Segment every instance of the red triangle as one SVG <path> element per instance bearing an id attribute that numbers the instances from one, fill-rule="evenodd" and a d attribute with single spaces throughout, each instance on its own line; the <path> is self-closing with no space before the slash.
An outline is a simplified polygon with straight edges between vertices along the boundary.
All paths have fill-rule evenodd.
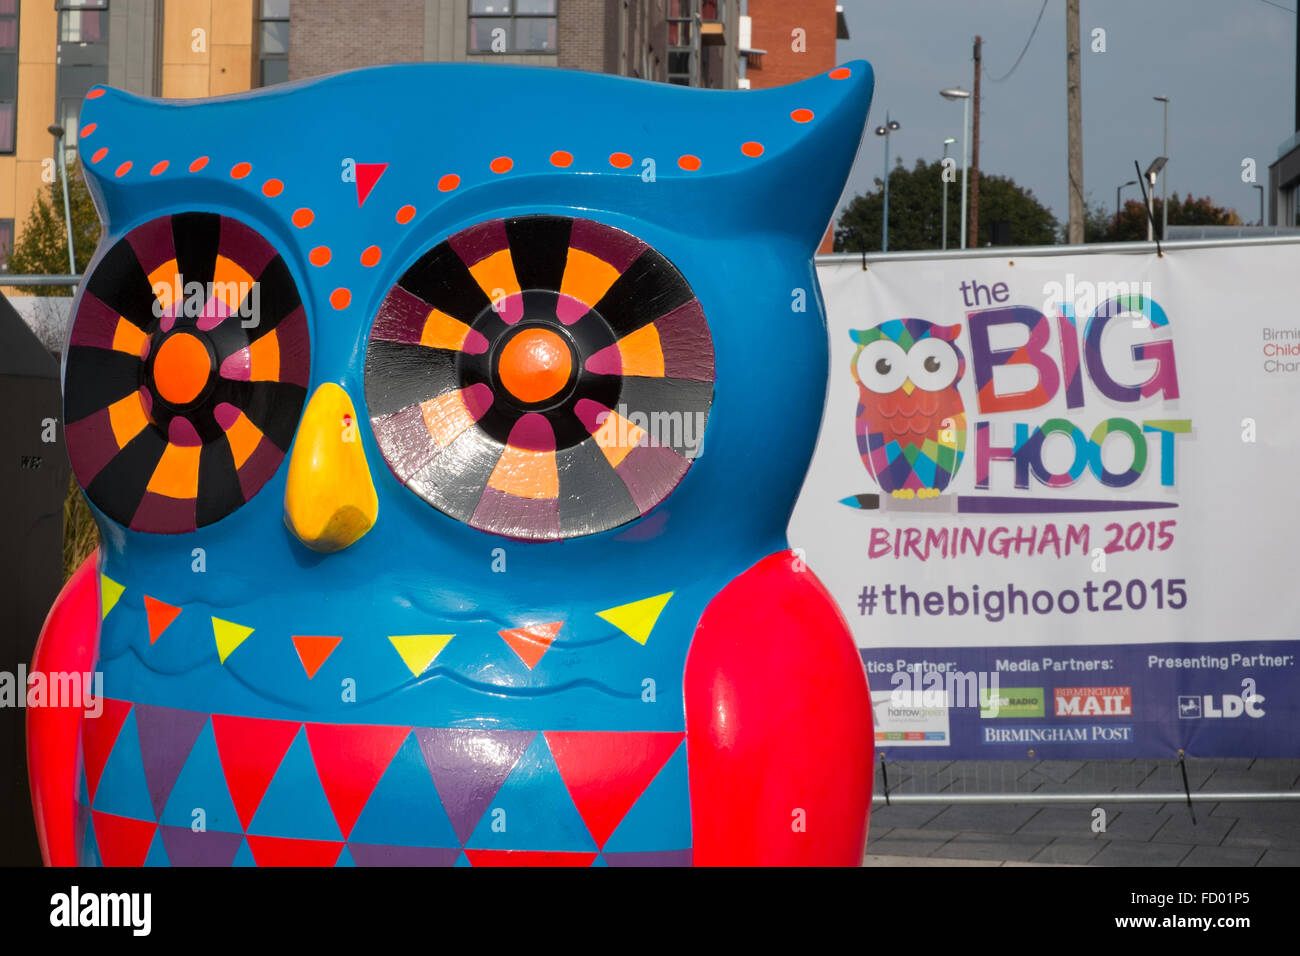
<path id="1" fill-rule="evenodd" d="M 243 827 L 247 829 L 278 768 L 301 725 L 297 722 L 218 715 L 213 715 L 212 720 L 214 734 L 227 786 Z"/>
<path id="2" fill-rule="evenodd" d="M 148 622 L 151 646 L 181 612 L 181 608 L 170 605 L 146 595 L 144 601 Z"/>
<path id="3" fill-rule="evenodd" d="M 247 835 L 247 840 L 254 859 L 259 867 L 296 867 L 300 866 L 331 867 L 335 865 L 344 845 L 342 841 L 326 841 Z"/>
<path id="4" fill-rule="evenodd" d="M 333 652 L 341 641 L 342 637 L 324 636 L 293 636 L 292 640 L 299 656 L 303 667 L 309 679 L 313 678 L 325 661 Z"/>
<path id="5" fill-rule="evenodd" d="M 602 847 L 626 814 L 666 762 L 684 737 L 681 732 L 547 732 L 545 737 L 571 797 L 598 846 Z"/>
<path id="6" fill-rule="evenodd" d="M 307 738 L 322 785 L 341 831 L 346 839 L 383 774 L 410 732 L 410 727 L 310 724 L 306 725 Z"/>
<path id="7" fill-rule="evenodd" d="M 363 205 L 372 190 L 389 165 L 388 163 L 355 163 L 356 183 L 359 208 Z"/>
<path id="8" fill-rule="evenodd" d="M 563 625 L 563 621 L 550 623 L 538 624 L 521 628 L 499 631 L 500 635 L 531 670 L 546 652 Z"/>
<path id="9" fill-rule="evenodd" d="M 132 707 L 132 703 L 104 698 L 102 713 L 97 718 L 86 716 L 82 737 L 83 760 L 89 797 L 93 801 L 104 768 L 124 722 Z"/>
<path id="10" fill-rule="evenodd" d="M 598 854 L 590 852 L 515 851 L 503 850 L 468 850 L 464 850 L 473 867 L 590 867 Z"/>
<path id="11" fill-rule="evenodd" d="M 97 846 L 105 866 L 120 867 L 142 867 L 147 856 L 157 828 L 157 822 L 132 819 L 96 811 L 92 811 Z"/>

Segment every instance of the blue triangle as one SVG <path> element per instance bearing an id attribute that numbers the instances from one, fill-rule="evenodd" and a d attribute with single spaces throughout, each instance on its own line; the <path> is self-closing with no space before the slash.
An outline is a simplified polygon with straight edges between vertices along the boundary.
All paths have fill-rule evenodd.
<path id="1" fill-rule="evenodd" d="M 334 867 L 357 867 L 347 847 L 345 845 Z"/>
<path id="2" fill-rule="evenodd" d="M 342 836 L 319 779 L 304 729 L 300 729 L 280 765 L 248 829 L 250 834 L 303 839 L 342 841 Z"/>
<path id="3" fill-rule="evenodd" d="M 418 739 L 411 733 L 395 756 L 374 790 L 349 837 L 351 842 L 392 846 L 443 847 L 454 848 L 460 845 L 442 804 L 428 769 Z"/>
<path id="4" fill-rule="evenodd" d="M 464 852 L 462 852 L 453 865 L 453 867 L 470 867 L 472 866 Z"/>
<path id="5" fill-rule="evenodd" d="M 256 867 L 257 865 L 246 838 L 242 842 L 232 862 L 232 867 Z"/>
<path id="6" fill-rule="evenodd" d="M 686 749 L 684 741 L 632 807 L 603 847 L 604 852 L 637 852 L 686 849 L 692 847 L 692 837 Z"/>
<path id="7" fill-rule="evenodd" d="M 590 851 L 597 849 L 567 790 L 543 735 L 539 733 L 529 749 L 524 753 L 492 802 L 466 845 L 470 848 L 503 850 Z M 494 833 L 494 823 L 502 830 Z"/>
<path id="8" fill-rule="evenodd" d="M 155 834 L 148 854 L 143 865 L 147 867 L 170 867 L 170 861 L 167 855 L 163 843 L 160 828 Z"/>
<path id="9" fill-rule="evenodd" d="M 84 867 L 102 867 L 103 863 L 98 847 L 94 829 L 93 817 L 87 812 L 88 817 L 80 860 L 80 865 Z"/>
<path id="10" fill-rule="evenodd" d="M 101 777 L 93 806 L 95 810 L 137 820 L 156 821 L 144 774 L 142 757 L 136 727 L 134 708 L 124 722 Z"/>
<path id="11" fill-rule="evenodd" d="M 191 829 L 196 821 L 195 810 L 202 810 L 203 829 L 210 831 L 236 833 L 244 831 L 229 795 L 210 719 L 201 732 L 185 763 L 164 809 L 160 822 L 166 825 Z"/>
<path id="12" fill-rule="evenodd" d="M 78 775 L 78 791 L 77 800 L 80 805 L 90 809 L 91 801 L 88 792 L 88 787 L 86 775 L 83 769 Z"/>
<path id="13" fill-rule="evenodd" d="M 591 865 L 593 868 L 598 867 L 602 867 L 609 868 L 609 863 L 605 860 L 603 856 L 598 854 L 596 858 Z"/>

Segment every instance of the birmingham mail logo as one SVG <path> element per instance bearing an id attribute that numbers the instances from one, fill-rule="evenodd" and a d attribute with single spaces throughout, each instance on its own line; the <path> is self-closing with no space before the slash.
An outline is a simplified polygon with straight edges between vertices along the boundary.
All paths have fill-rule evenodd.
<path id="1" fill-rule="evenodd" d="M 1132 716 L 1132 692 L 1130 686 L 1110 686 L 1106 687 L 1067 687 L 1054 689 L 1055 705 L 1055 717 L 1085 717 Z"/>
<path id="2" fill-rule="evenodd" d="M 1265 700 L 1262 695 L 1254 694 L 1244 696 L 1227 694 L 1219 695 L 1210 695 L 1179 695 L 1178 700 L 1178 711 L 1180 719 L 1225 719 L 1239 718 L 1244 714 L 1251 718 L 1262 718 L 1266 714 L 1262 706 Z"/>

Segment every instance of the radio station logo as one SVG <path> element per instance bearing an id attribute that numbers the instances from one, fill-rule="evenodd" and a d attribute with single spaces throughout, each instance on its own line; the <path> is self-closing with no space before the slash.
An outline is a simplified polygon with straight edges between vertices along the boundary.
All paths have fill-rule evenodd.
<path id="1" fill-rule="evenodd" d="M 1087 717 L 1132 716 L 1132 692 L 1130 686 L 1104 686 L 1100 687 L 1063 687 L 1054 689 L 1055 717 Z"/>
<path id="2" fill-rule="evenodd" d="M 1260 694 L 1238 695 L 1229 694 L 1215 695 L 1179 695 L 1178 700 L 1178 714 L 1181 719 L 1231 719 L 1245 716 L 1257 719 L 1265 716 L 1263 705 L 1265 698 Z"/>
<path id="3" fill-rule="evenodd" d="M 991 689 L 980 689 L 980 715 L 982 719 L 997 718 L 1043 718 L 1045 713 L 1044 689 L 1040 687 L 1030 688 L 1007 688 L 999 689 L 995 687 Z"/>

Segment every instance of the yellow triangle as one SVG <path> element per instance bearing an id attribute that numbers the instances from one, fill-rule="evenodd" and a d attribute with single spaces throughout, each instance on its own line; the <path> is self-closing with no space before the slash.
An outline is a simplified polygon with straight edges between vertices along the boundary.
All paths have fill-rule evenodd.
<path id="1" fill-rule="evenodd" d="M 646 643 L 662 611 L 675 592 L 667 592 L 662 594 L 598 612 L 598 616 L 609 622 L 642 645 Z"/>
<path id="2" fill-rule="evenodd" d="M 426 670 L 441 651 L 455 635 L 447 634 L 445 635 L 408 635 L 390 636 L 389 639 L 412 674 L 417 677 Z"/>
<path id="3" fill-rule="evenodd" d="M 220 661 L 223 665 L 231 653 L 253 632 L 254 628 L 248 627 L 218 618 L 211 617 L 213 630 Z"/>
<path id="4" fill-rule="evenodd" d="M 102 619 L 107 617 L 124 592 L 124 586 L 114 581 L 101 573 L 101 591 Z"/>

